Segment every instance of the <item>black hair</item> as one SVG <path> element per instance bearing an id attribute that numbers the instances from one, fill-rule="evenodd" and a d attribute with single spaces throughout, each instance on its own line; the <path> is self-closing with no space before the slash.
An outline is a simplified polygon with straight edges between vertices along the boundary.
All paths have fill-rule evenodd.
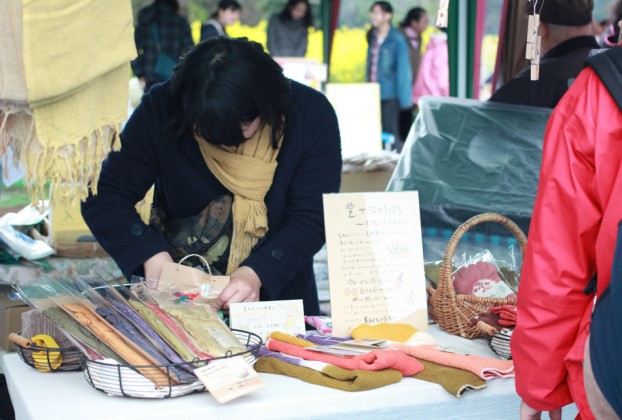
<path id="1" fill-rule="evenodd" d="M 278 147 L 279 138 L 284 132 L 286 115 L 290 105 L 290 84 L 283 74 L 280 66 L 265 52 L 260 44 L 243 38 L 234 39 L 225 37 L 217 37 L 200 43 L 183 55 L 173 73 L 169 87 L 175 111 L 173 125 L 178 131 L 179 136 L 198 134 L 210 143 L 215 145 L 238 146 L 246 140 L 242 132 L 241 123 L 251 122 L 259 116 L 262 124 L 271 125 L 271 143 L 274 148 Z"/>
<path id="2" fill-rule="evenodd" d="M 313 17 L 310 4 L 308 0 L 288 0 L 288 1 L 279 14 L 279 20 L 284 21 L 292 20 L 291 9 L 298 5 L 300 3 L 304 3 L 307 7 L 307 11 L 303 18 L 303 22 L 305 27 L 311 27 L 313 23 Z"/>
<path id="3" fill-rule="evenodd" d="M 234 11 L 239 10 L 242 8 L 240 3 L 235 0 L 220 0 L 217 7 L 216 11 L 212 14 L 211 18 L 216 18 L 218 15 L 218 11 L 221 10 L 225 10 L 230 9 Z"/>
<path id="4" fill-rule="evenodd" d="M 389 2 L 385 1 L 375 1 L 370 8 L 370 13 L 373 9 L 373 8 L 377 6 L 381 8 L 384 13 L 393 13 L 393 8 L 391 4 Z"/>
<path id="5" fill-rule="evenodd" d="M 421 7 L 413 7 L 415 8 L 410 9 L 404 19 L 400 24 L 400 27 L 403 28 L 409 27 L 412 21 L 417 21 L 417 22 L 426 14 L 427 14 L 426 10 Z"/>
<path id="6" fill-rule="evenodd" d="M 172 9 L 176 12 L 179 12 L 180 7 L 177 0 L 156 0 L 155 3 L 158 4 L 162 4 L 167 6 Z"/>

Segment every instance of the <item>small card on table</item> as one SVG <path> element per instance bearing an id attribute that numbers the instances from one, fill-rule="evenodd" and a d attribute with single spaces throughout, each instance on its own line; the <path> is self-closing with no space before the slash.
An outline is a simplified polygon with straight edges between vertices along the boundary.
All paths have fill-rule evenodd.
<path id="1" fill-rule="evenodd" d="M 265 383 L 253 368 L 243 358 L 238 356 L 211 361 L 207 365 L 194 370 L 195 374 L 204 385 L 213 397 L 220 403 L 225 403 L 239 397 L 247 394 L 261 388 L 265 387 Z"/>
<path id="2" fill-rule="evenodd" d="M 253 332 L 261 337 L 264 343 L 271 332 L 277 331 L 293 335 L 305 333 L 305 326 L 303 305 L 303 301 L 299 299 L 297 300 L 289 300 L 258 302 L 252 302 L 232 303 L 230 307 L 230 322 L 231 328 Z"/>

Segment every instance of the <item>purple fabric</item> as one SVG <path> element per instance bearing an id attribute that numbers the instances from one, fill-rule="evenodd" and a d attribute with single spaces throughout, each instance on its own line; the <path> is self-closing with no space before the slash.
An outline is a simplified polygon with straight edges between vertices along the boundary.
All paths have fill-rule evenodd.
<path id="1" fill-rule="evenodd" d="M 279 359 L 285 362 L 290 363 L 296 365 L 301 365 L 302 359 L 292 356 L 287 355 L 283 353 L 272 351 L 266 348 L 265 345 L 262 345 L 259 350 L 258 357 L 271 357 Z"/>
<path id="2" fill-rule="evenodd" d="M 104 318 L 116 329 L 146 352 L 161 365 L 169 365 L 171 362 L 129 321 L 120 316 L 110 308 L 103 306 L 98 306 L 96 312 Z M 196 377 L 181 369 L 171 365 L 170 369 L 180 382 L 189 383 L 196 381 Z"/>
<path id="3" fill-rule="evenodd" d="M 184 363 L 182 359 L 162 338 L 135 312 L 133 308 L 115 301 L 108 301 L 113 307 L 130 321 L 144 334 L 151 338 L 168 359 L 173 363 Z"/>
<path id="4" fill-rule="evenodd" d="M 351 340 L 351 337 L 329 337 L 318 334 L 296 334 L 297 337 L 313 343 L 319 345 L 332 345 L 337 344 L 344 341 Z"/>

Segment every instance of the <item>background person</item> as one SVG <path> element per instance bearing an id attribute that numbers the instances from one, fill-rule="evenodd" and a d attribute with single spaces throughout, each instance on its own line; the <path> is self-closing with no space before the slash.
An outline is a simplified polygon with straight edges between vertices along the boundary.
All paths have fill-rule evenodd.
<path id="1" fill-rule="evenodd" d="M 367 34 L 367 39 L 369 44 L 367 58 L 367 82 L 377 82 L 380 86 L 381 112 L 382 131 L 391 134 L 395 137 L 396 150 L 401 151 L 404 143 L 399 131 L 399 117 L 401 109 L 410 109 L 412 105 L 411 97 L 412 73 L 407 43 L 402 34 L 392 26 L 393 9 L 390 3 L 383 1 L 378 1 L 373 4 L 370 10 L 370 18 L 372 27 Z"/>
<path id="2" fill-rule="evenodd" d="M 177 0 L 156 0 L 153 4 L 143 9 L 139 12 L 134 34 L 135 41 L 138 54 L 137 58 L 131 62 L 132 69 L 136 77 L 140 79 L 144 89 L 148 90 L 153 84 L 167 79 L 170 74 L 165 77 L 160 76 L 155 72 L 156 58 L 159 50 L 160 51 L 175 59 L 181 56 L 182 52 L 193 45 L 190 27 L 186 19 L 178 14 L 179 8 Z M 160 44 L 156 43 L 155 31 Z"/>
<path id="3" fill-rule="evenodd" d="M 415 7 L 410 9 L 404 19 L 400 24 L 400 31 L 406 39 L 408 43 L 413 85 L 410 89 L 414 88 L 414 82 L 417 77 L 421 56 L 421 35 L 425 30 L 429 23 L 428 13 L 422 7 Z M 413 108 L 407 110 L 403 110 L 400 114 L 400 137 L 405 139 L 407 136 L 413 121 Z"/>
<path id="4" fill-rule="evenodd" d="M 82 215 L 98 241 L 128 278 L 143 271 L 147 279 L 159 279 L 163 265 L 172 260 L 174 251 L 164 232 L 153 224 L 145 225 L 134 207 L 155 183 L 154 203 L 163 215 L 162 220 L 170 226 L 201 214 L 216 200 L 233 197 L 232 220 L 222 222 L 232 224 L 232 233 L 217 255 L 231 281 L 219 296 L 220 305 L 226 308 L 233 302 L 268 300 L 304 299 L 304 314 L 320 314 L 312 258 L 325 243 L 322 194 L 338 192 L 341 178 L 341 144 L 336 116 L 327 99 L 321 93 L 285 78 L 279 65 L 265 52 L 260 44 L 241 39 L 219 37 L 199 44 L 182 58 L 170 81 L 155 87 L 145 95 L 121 134 L 122 150 L 110 154 L 102 168 L 97 194 L 88 198 L 82 205 Z"/>
<path id="5" fill-rule="evenodd" d="M 203 41 L 220 36 L 227 36 L 226 27 L 232 25 L 240 19 L 241 5 L 235 0 L 220 0 L 216 11 L 212 15 L 210 19 L 201 26 L 201 35 L 200 40 Z"/>
<path id="6" fill-rule="evenodd" d="M 537 11 L 540 15 L 541 57 L 539 72 L 539 80 L 531 81 L 530 65 L 498 89 L 491 97 L 489 101 L 524 105 L 554 108 L 583 67 L 583 63 L 588 56 L 590 51 L 599 47 L 592 33 L 592 20 L 593 0 L 548 0 L 541 2 L 537 2 Z M 529 14 L 533 14 L 533 2 L 526 1 L 526 8 Z"/>
<path id="7" fill-rule="evenodd" d="M 307 51 L 308 39 L 308 31 L 313 23 L 313 18 L 310 6 L 308 0 L 289 0 L 280 13 L 271 16 L 268 24 L 267 39 L 267 46 L 271 55 L 277 57 L 304 57 Z"/>

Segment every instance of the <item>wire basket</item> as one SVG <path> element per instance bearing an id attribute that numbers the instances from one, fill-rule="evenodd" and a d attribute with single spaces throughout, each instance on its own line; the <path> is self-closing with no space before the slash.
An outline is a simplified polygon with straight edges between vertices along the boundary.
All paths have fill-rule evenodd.
<path id="1" fill-rule="evenodd" d="M 198 380 L 192 383 L 178 385 L 173 382 L 171 374 L 171 368 L 190 369 L 195 369 L 206 365 L 215 360 L 241 356 L 252 366 L 254 365 L 259 349 L 263 343 L 261 337 L 253 333 L 241 330 L 231 329 L 234 334 L 245 346 L 247 350 L 243 352 L 210 359 L 199 359 L 183 363 L 165 365 L 135 366 L 112 364 L 90 360 L 85 357 L 82 358 L 82 365 L 85 378 L 92 387 L 109 395 L 139 398 L 167 398 L 180 396 L 204 390 L 204 385 Z M 169 383 L 165 386 L 157 386 L 144 376 L 150 373 L 165 373 Z"/>
<path id="2" fill-rule="evenodd" d="M 34 344 L 27 347 L 16 345 L 18 355 L 23 362 L 32 367 L 42 372 L 81 371 L 81 359 L 82 355 L 78 348 L 73 346 L 69 347 L 52 348 L 36 346 Z"/>
<path id="3" fill-rule="evenodd" d="M 461 294 L 457 294 L 454 288 L 452 274 L 452 260 L 458 243 L 465 233 L 478 224 L 485 222 L 495 222 L 500 224 L 515 236 L 520 247 L 521 253 L 524 258 L 527 239 L 522 230 L 512 221 L 504 216 L 494 213 L 485 213 L 473 217 L 458 227 L 448 242 L 440 268 L 437 289 L 429 285 L 427 289 L 429 296 L 429 312 L 433 320 L 437 322 L 440 328 L 449 333 L 459 335 L 466 338 L 475 338 L 483 336 L 483 332 L 476 327 L 469 325 L 470 320 L 479 313 L 488 311 L 491 307 L 507 305 L 515 305 L 517 299 L 511 298 L 487 298 Z"/>

